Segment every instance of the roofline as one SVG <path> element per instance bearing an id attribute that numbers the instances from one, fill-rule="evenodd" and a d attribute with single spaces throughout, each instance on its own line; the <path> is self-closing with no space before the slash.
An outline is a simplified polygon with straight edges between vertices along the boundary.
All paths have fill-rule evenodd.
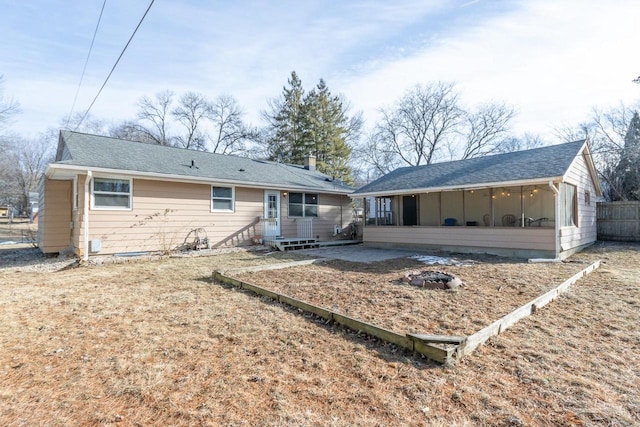
<path id="1" fill-rule="evenodd" d="M 57 163 L 53 163 L 48 165 L 45 172 L 45 176 L 50 179 L 55 179 L 57 170 L 75 173 L 84 173 L 91 171 L 94 173 L 124 176 L 135 178 L 137 177 L 152 180 L 204 184 L 212 184 L 217 183 L 254 188 L 269 189 L 296 190 L 300 190 L 304 191 L 313 190 L 323 193 L 348 195 L 355 190 L 349 190 L 327 189 L 322 187 L 286 185 L 280 184 L 273 184 L 273 185 L 257 183 L 249 181 L 243 181 L 202 177 L 192 177 L 180 175 L 125 170 L 95 167 L 71 165 Z"/>
<path id="2" fill-rule="evenodd" d="M 549 181 L 558 182 L 563 182 L 563 176 L 540 178 L 526 180 L 503 181 L 465 185 L 434 187 L 427 187 L 411 189 L 401 189 L 377 192 L 355 193 L 350 194 L 350 198 L 365 197 L 390 196 L 402 194 L 407 194 L 433 192 L 468 190 L 476 190 L 499 187 L 512 186 L 537 185 L 548 185 Z"/>
<path id="3" fill-rule="evenodd" d="M 602 196 L 603 192 L 602 187 L 600 183 L 595 165 L 588 143 L 588 139 L 585 139 L 583 145 L 580 150 L 571 163 L 565 174 L 565 177 L 569 172 L 580 155 L 584 159 L 591 176 L 591 180 L 595 188 L 597 196 Z M 563 178 L 564 181 L 564 175 Z"/>

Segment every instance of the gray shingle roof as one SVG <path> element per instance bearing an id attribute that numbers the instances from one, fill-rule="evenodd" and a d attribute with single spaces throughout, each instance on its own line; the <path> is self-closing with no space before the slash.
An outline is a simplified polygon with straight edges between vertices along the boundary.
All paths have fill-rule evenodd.
<path id="1" fill-rule="evenodd" d="M 352 195 L 362 194 L 383 193 L 397 191 L 437 188 L 482 186 L 484 184 L 516 181 L 539 180 L 563 176 L 584 145 L 585 140 L 533 149 L 470 159 L 419 166 L 400 168 L 358 189 Z"/>
<path id="2" fill-rule="evenodd" d="M 233 181 L 247 185 L 252 183 L 260 187 L 271 186 L 282 188 L 301 188 L 332 192 L 350 193 L 354 189 L 317 171 L 310 171 L 299 165 L 292 165 L 228 155 L 216 154 L 136 142 L 68 131 L 61 131 L 61 141 L 64 145 L 59 148 L 56 164 L 76 166 L 86 169 L 96 168 L 130 172 L 134 176 L 137 172 L 170 175 L 188 178 Z"/>

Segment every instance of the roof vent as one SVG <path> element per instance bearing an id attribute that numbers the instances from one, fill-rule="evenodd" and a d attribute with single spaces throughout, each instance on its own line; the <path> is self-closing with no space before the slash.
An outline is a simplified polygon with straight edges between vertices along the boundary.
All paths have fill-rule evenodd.
<path id="1" fill-rule="evenodd" d="M 192 168 L 199 169 L 195 164 L 195 161 L 193 160 L 191 160 L 191 165 L 188 167 Z"/>
<path id="2" fill-rule="evenodd" d="M 242 168 L 238 170 L 241 172 L 244 172 L 246 170 Z"/>

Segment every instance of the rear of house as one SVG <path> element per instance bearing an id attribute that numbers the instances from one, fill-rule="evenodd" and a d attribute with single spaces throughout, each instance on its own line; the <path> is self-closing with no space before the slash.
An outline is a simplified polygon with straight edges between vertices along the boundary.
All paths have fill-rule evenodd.
<path id="1" fill-rule="evenodd" d="M 480 158 L 398 169 L 355 191 L 351 197 L 366 199 L 363 203 L 367 210 L 363 238 L 365 244 L 377 246 L 417 246 L 465 252 L 482 252 L 529 258 L 564 258 L 596 241 L 596 198 L 602 194 L 586 140 L 570 143 Z"/>
<path id="2" fill-rule="evenodd" d="M 46 253 L 69 251 L 83 256 L 105 254 L 165 251 L 198 246 L 247 245 L 266 239 L 303 235 L 320 240 L 330 240 L 342 237 L 335 231 L 347 226 L 352 220 L 351 199 L 347 196 L 353 189 L 315 170 L 312 157 L 302 166 L 285 164 L 160 146 L 72 132 L 62 131 L 60 137 L 56 161 L 49 166 L 43 179 L 39 207 L 39 246 Z"/>

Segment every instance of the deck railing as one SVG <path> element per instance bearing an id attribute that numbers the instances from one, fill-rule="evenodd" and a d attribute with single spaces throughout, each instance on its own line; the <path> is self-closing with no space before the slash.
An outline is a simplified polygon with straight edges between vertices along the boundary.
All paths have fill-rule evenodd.
<path id="1" fill-rule="evenodd" d="M 262 228 L 262 234 L 265 239 L 270 238 L 274 238 L 278 236 L 278 218 L 261 218 L 260 221 Z"/>
<path id="2" fill-rule="evenodd" d="M 296 218 L 297 232 L 297 236 L 295 237 L 302 238 L 314 238 L 313 231 L 313 218 Z"/>

